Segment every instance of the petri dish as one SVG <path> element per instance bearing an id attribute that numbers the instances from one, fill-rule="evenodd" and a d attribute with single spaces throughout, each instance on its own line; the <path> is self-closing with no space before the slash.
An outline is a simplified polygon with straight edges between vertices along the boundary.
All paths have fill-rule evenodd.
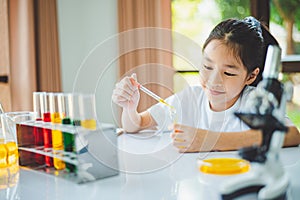
<path id="1" fill-rule="evenodd" d="M 204 173 L 210 174 L 221 175 L 231 175 L 243 173 L 248 172 L 250 169 L 250 164 L 251 163 L 246 160 L 237 158 L 208 158 L 210 159 L 198 160 L 199 168 L 199 170 Z"/>

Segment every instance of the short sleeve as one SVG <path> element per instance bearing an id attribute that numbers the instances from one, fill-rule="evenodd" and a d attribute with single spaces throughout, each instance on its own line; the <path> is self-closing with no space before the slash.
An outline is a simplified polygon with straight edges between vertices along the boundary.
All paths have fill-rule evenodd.
<path id="1" fill-rule="evenodd" d="M 186 89 L 167 98 L 165 101 L 170 105 L 176 110 L 176 114 L 172 113 L 171 109 L 167 106 L 162 103 L 158 103 L 149 108 L 148 111 L 157 124 L 159 130 L 169 130 L 171 125 L 174 123 L 174 119 L 177 123 L 182 122 L 183 110 L 187 110 L 188 109 L 182 105 L 188 104 L 184 102 L 188 101 L 186 99 L 186 98 L 190 98 L 190 89 L 186 88 L 188 89 Z"/>

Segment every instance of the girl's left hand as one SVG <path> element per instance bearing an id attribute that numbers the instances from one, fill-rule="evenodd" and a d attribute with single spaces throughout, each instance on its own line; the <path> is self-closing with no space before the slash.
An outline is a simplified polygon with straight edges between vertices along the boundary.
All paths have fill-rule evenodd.
<path id="1" fill-rule="evenodd" d="M 175 124 L 173 128 L 173 133 L 172 131 L 171 137 L 173 140 L 173 145 L 179 149 L 179 152 L 183 153 L 194 152 L 200 152 L 209 151 L 213 150 L 215 145 L 218 138 L 212 139 L 211 137 L 209 138 L 206 137 L 208 132 L 207 130 L 199 129 L 179 124 Z"/>

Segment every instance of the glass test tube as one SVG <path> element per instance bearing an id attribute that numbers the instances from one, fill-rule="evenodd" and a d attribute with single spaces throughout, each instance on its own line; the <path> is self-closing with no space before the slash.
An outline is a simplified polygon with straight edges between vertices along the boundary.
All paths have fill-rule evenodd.
<path id="1" fill-rule="evenodd" d="M 42 120 L 43 116 L 42 118 L 41 102 L 40 99 L 42 94 L 45 94 L 45 92 L 33 92 L 33 108 L 36 116 L 35 117 L 36 124 L 40 124 L 41 125 L 43 123 Z M 33 130 L 34 134 L 35 142 L 35 148 L 39 150 L 42 150 L 44 145 L 44 138 L 43 129 L 41 126 L 34 126 Z M 45 163 L 45 156 L 41 154 L 36 153 L 35 156 L 35 160 L 37 164 L 42 165 Z"/>
<path id="2" fill-rule="evenodd" d="M 81 126 L 87 129 L 94 130 L 95 130 L 97 126 L 96 115 L 95 99 L 95 95 L 91 94 L 82 94 L 80 95 L 79 96 L 78 102 L 79 104 L 79 112 L 80 116 Z"/>
<path id="3" fill-rule="evenodd" d="M 49 106 L 49 93 L 42 93 L 40 97 L 40 102 L 42 114 L 42 118 L 43 122 L 51 122 L 51 118 Z M 52 147 L 52 134 L 51 129 L 46 127 L 46 126 L 50 126 L 46 124 L 45 123 L 43 130 L 44 141 L 44 145 L 45 151 L 49 152 L 49 151 Z M 45 156 L 45 160 L 46 166 L 51 167 L 53 167 L 53 158 L 49 156 Z"/>
<path id="4" fill-rule="evenodd" d="M 60 113 L 63 113 L 62 124 L 72 126 L 73 124 L 70 117 L 70 110 L 73 110 L 73 98 L 72 94 L 63 94 L 61 98 L 59 103 L 59 107 Z M 66 131 L 63 133 L 64 150 L 67 152 L 74 153 L 76 152 L 75 141 L 75 135 Z M 67 171 L 72 172 L 76 172 L 77 170 L 76 166 L 67 162 L 66 163 L 66 167 Z"/>
<path id="5" fill-rule="evenodd" d="M 69 95 L 68 93 L 69 110 L 69 114 L 71 121 L 74 126 L 81 126 L 80 114 L 79 109 L 79 102 L 80 94 L 78 93 L 70 93 Z"/>
<path id="6" fill-rule="evenodd" d="M 59 105 L 60 99 L 62 95 L 61 93 L 50 93 L 49 96 L 50 109 L 51 117 L 51 122 L 54 124 L 61 124 L 61 119 L 62 113 L 59 112 Z M 62 152 L 64 148 L 63 145 L 63 139 L 62 132 L 59 130 L 55 128 L 53 129 L 52 130 L 52 144 L 54 152 L 54 156 L 62 156 Z M 65 167 L 65 163 L 60 159 L 55 157 L 53 158 L 54 166 L 55 168 L 59 170 L 64 169 Z"/>

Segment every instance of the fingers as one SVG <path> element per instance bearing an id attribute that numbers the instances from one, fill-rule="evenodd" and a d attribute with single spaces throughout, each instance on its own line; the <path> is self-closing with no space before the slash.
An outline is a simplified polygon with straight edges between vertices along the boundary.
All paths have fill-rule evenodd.
<path id="1" fill-rule="evenodd" d="M 131 102 L 135 99 L 138 99 L 139 94 L 137 86 L 133 84 L 132 83 L 131 79 L 136 79 L 136 74 L 132 74 L 131 77 L 125 77 L 119 82 L 115 85 L 115 89 L 113 91 L 112 98 L 113 102 L 123 107 L 126 103 L 130 103 Z"/>
<path id="2" fill-rule="evenodd" d="M 186 135 L 183 131 L 179 130 L 174 130 L 171 134 L 171 138 L 174 140 L 185 140 Z"/>
<path id="3" fill-rule="evenodd" d="M 116 87 L 123 87 L 121 88 L 127 89 L 133 91 L 137 90 L 138 89 L 136 85 L 133 83 L 132 82 L 132 77 L 126 77 L 124 78 L 120 81 L 120 82 L 116 84 Z"/>
<path id="4" fill-rule="evenodd" d="M 173 141 L 173 145 L 177 148 L 180 153 L 182 153 L 193 152 L 194 146 L 194 142 L 193 142 L 195 138 L 193 137 L 196 135 L 192 134 L 196 130 L 191 130 L 191 129 L 182 125 L 174 124 L 174 128 L 172 134 L 171 132 L 171 137 Z"/>
<path id="5" fill-rule="evenodd" d="M 131 84 L 136 87 L 139 88 L 140 88 L 140 85 L 137 81 L 137 77 L 135 73 L 133 73 L 130 78 Z"/>
<path id="6" fill-rule="evenodd" d="M 131 75 L 131 79 L 132 77 L 137 83 L 137 77 L 136 73 L 134 73 Z"/>
<path id="7" fill-rule="evenodd" d="M 127 88 L 122 87 L 118 87 L 118 86 L 114 89 L 113 94 L 113 95 L 118 96 L 121 98 L 123 98 L 125 100 L 130 100 L 132 97 L 136 92 L 136 90 L 132 90 Z"/>
<path id="8" fill-rule="evenodd" d="M 173 146 L 174 146 L 180 150 L 178 151 L 185 151 L 185 150 L 188 145 L 188 143 L 185 137 L 186 135 L 182 130 L 174 129 L 174 130 L 171 135 L 171 137 L 173 140 Z"/>
<path id="9" fill-rule="evenodd" d="M 174 145 L 177 149 L 178 147 L 179 152 L 184 152 L 186 151 L 188 146 L 189 146 L 188 142 L 175 139 L 173 141 L 173 147 Z"/>

